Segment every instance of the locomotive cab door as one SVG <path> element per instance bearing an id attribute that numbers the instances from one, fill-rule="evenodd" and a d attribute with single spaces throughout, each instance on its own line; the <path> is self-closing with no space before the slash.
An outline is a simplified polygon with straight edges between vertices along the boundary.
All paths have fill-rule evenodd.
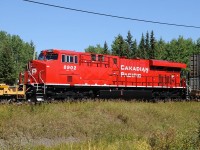
<path id="1" fill-rule="evenodd" d="M 118 58 L 117 58 L 112 58 L 112 75 L 111 73 L 112 77 L 112 81 L 114 85 L 118 85 L 119 84 L 120 76 L 119 60 Z"/>

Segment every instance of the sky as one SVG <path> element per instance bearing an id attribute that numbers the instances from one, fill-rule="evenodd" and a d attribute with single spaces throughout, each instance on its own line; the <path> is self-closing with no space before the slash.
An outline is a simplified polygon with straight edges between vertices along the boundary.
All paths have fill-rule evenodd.
<path id="1" fill-rule="evenodd" d="M 57 8 L 26 2 L 22 0 L 0 0 L 0 30 L 8 33 L 12 35 L 18 35 L 26 42 L 34 41 L 37 53 L 45 49 L 50 49 L 54 48 L 59 49 L 65 49 L 69 50 L 82 51 L 90 45 L 95 46 L 98 44 L 103 45 L 106 40 L 110 48 L 115 37 L 120 34 L 121 34 L 125 39 L 129 30 L 135 40 L 140 41 L 141 35 L 146 34 L 147 30 L 150 33 L 153 29 L 156 40 L 161 38 L 167 42 L 173 39 L 177 39 L 180 35 L 186 38 L 192 38 L 195 42 L 200 36 L 200 28 L 189 28 L 163 25 L 113 18 L 89 14 L 80 12 Z M 112 15 L 138 19 L 178 24 L 189 25 L 200 27 L 200 21 L 199 17 L 200 11 L 199 7 L 200 5 L 200 0 L 185 1 L 181 0 L 169 0 L 165 1 L 157 0 L 84 0 L 32 0 L 34 1 L 71 8 Z"/>

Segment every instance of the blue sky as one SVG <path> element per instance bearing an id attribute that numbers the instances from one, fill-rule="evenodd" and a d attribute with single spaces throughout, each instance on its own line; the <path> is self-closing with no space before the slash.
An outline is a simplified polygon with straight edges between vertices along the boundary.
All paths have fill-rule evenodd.
<path id="1" fill-rule="evenodd" d="M 200 38 L 200 29 L 179 27 L 154 24 L 120 19 L 106 17 L 72 11 L 29 3 L 22 0 L 0 0 L 0 30 L 6 31 L 7 33 L 12 34 L 19 35 L 24 41 L 28 42 L 32 40 L 36 46 L 36 50 L 39 51 L 52 48 L 76 50 L 77 51 L 82 51 L 90 45 L 103 44 L 106 40 L 109 46 L 110 46 L 115 37 L 119 34 L 126 38 L 128 30 L 130 30 L 133 36 L 139 41 L 143 32 L 145 35 L 147 31 L 151 32 L 153 29 L 156 39 L 162 38 L 166 41 L 169 41 L 180 36 L 187 38 L 192 38 L 194 41 Z M 199 17 L 200 11 L 199 7 L 200 5 L 200 0 L 187 1 L 179 0 L 169 0 L 165 1 L 157 0 L 113 0 L 41 0 L 33 0 L 36 1 L 56 5 L 78 9 L 108 14 L 154 21 L 200 26 L 200 21 Z"/>

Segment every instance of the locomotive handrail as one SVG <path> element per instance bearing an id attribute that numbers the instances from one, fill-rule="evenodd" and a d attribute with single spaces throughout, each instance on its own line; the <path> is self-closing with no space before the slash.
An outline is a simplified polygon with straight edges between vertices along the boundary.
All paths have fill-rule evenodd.
<path id="1" fill-rule="evenodd" d="M 79 62 L 84 63 L 96 64 L 99 65 L 97 64 L 102 64 L 109 65 L 109 61 L 94 61 L 85 59 L 81 59 L 81 61 Z"/>
<path id="2" fill-rule="evenodd" d="M 32 75 L 29 69 L 28 71 L 29 75 L 31 75 L 31 76 L 34 80 L 36 83 L 37 84 L 38 84 L 36 80 Z"/>
<path id="3" fill-rule="evenodd" d="M 156 81 L 154 81 L 154 78 L 157 76 L 148 76 L 142 77 L 146 80 L 140 81 L 139 82 L 137 77 L 135 77 L 133 81 L 128 81 L 128 80 L 127 76 L 123 76 L 124 78 L 124 80 L 117 80 L 117 77 L 113 82 L 113 84 L 118 85 L 116 86 L 124 85 L 125 87 L 129 85 L 131 85 L 137 87 L 141 86 L 150 87 L 161 86 L 159 87 L 166 88 L 180 87 L 182 86 L 180 82 L 177 81 L 177 78 L 174 79 L 174 82 L 170 81 L 172 80 L 170 78 L 169 81 L 164 80 L 164 78 L 167 79 L 165 78 L 167 77 L 162 78 L 162 82 Z"/>
<path id="4" fill-rule="evenodd" d="M 39 78 L 42 82 L 43 84 L 44 82 L 41 76 L 41 72 L 45 70 L 41 70 L 39 73 Z"/>
<path id="5" fill-rule="evenodd" d="M 29 69 L 28 72 L 31 77 L 32 77 L 37 85 L 37 91 L 38 89 L 38 83 L 34 77 L 32 75 Z"/>

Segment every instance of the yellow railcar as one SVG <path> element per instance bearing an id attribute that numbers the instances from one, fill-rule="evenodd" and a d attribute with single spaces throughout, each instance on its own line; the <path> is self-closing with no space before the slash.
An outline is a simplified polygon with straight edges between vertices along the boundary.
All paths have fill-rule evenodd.
<path id="1" fill-rule="evenodd" d="M 24 85 L 18 86 L 19 85 L 14 86 L 10 86 L 5 84 L 0 84 L 0 97 L 1 99 L 5 99 L 20 100 L 25 99 L 26 95 L 25 97 L 25 87 Z"/>

